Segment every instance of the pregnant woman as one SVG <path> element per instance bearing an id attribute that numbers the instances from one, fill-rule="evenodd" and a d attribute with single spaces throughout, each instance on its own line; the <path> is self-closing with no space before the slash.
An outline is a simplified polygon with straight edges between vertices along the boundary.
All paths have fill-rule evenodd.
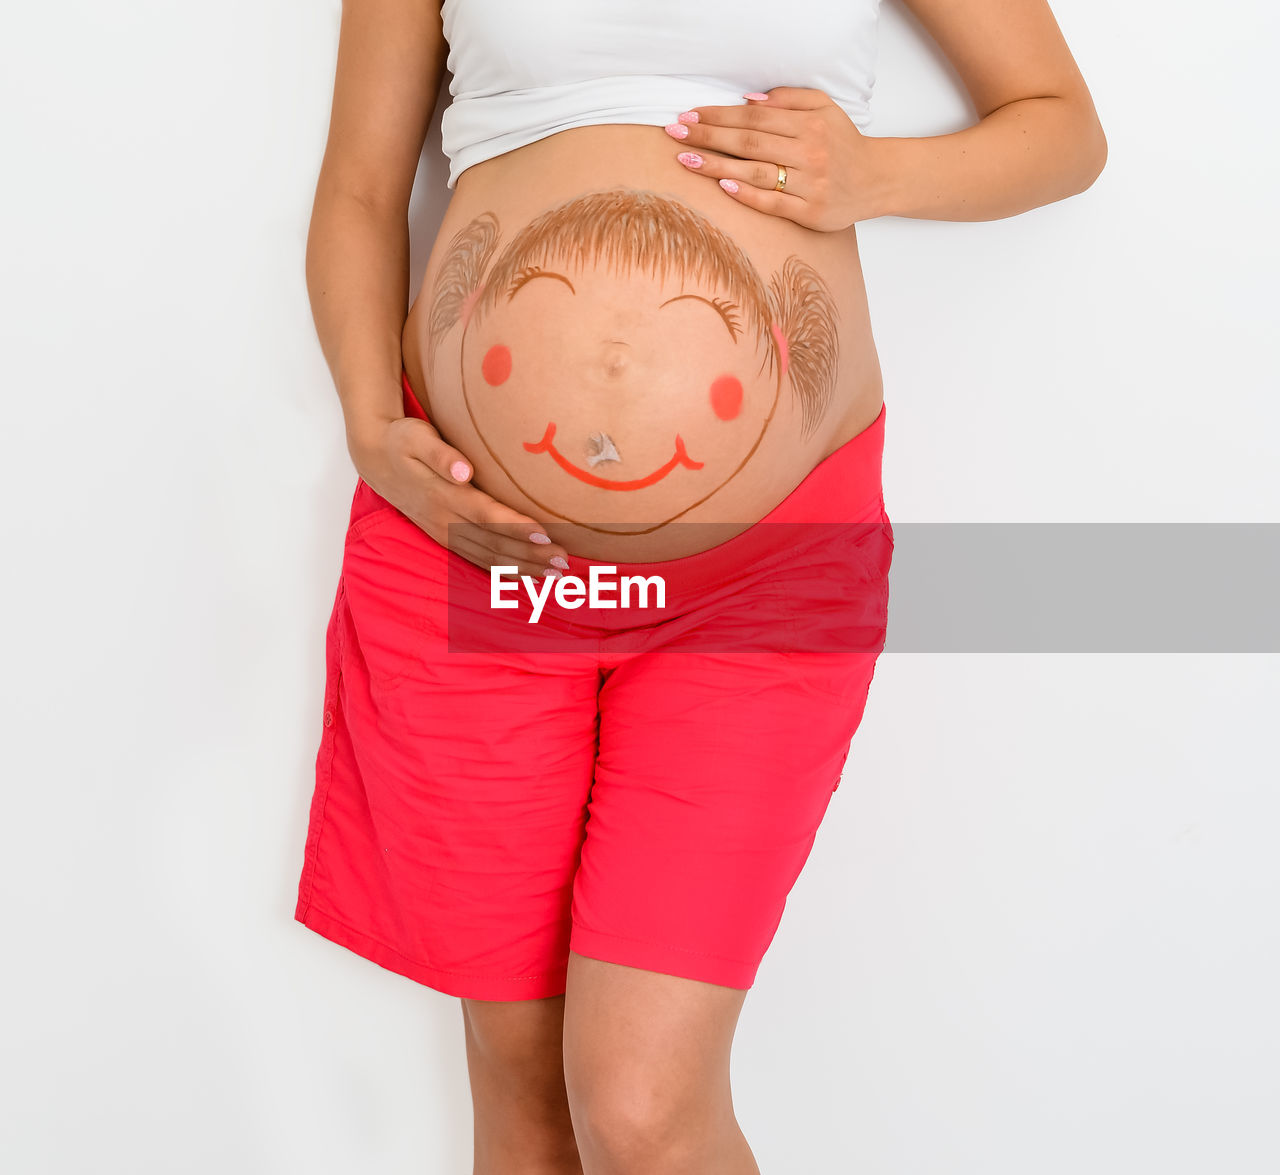
<path id="1" fill-rule="evenodd" d="M 904 0 L 954 65 L 980 115 L 965 131 L 921 139 L 867 137 L 878 0 L 797 0 L 779 7 L 552 0 L 346 0 L 331 121 L 309 238 L 307 273 L 318 334 L 340 398 L 357 482 L 332 614 L 316 783 L 295 918 L 329 940 L 461 1002 L 473 1102 L 476 1173 L 758 1172 L 733 1110 L 728 1063 L 737 1019 L 840 777 L 884 641 L 891 531 L 879 480 L 886 414 L 854 226 L 879 215 L 959 220 L 1000 219 L 1084 191 L 1102 170 L 1107 148 L 1090 96 L 1045 0 Z M 445 64 L 453 100 L 441 119 L 451 195 L 414 304 L 409 307 L 409 196 Z"/>

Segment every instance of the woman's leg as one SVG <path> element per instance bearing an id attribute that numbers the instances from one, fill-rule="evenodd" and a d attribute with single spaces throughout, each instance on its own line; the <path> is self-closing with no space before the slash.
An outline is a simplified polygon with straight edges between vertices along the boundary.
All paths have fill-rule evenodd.
<path id="1" fill-rule="evenodd" d="M 741 1008 L 782 917 L 788 895 L 805 864 L 840 777 L 867 695 L 882 627 L 873 624 L 866 650 L 821 655 L 801 649 L 757 656 L 703 652 L 639 655 L 610 668 L 600 694 L 599 748 L 573 897 L 564 1033 L 566 1087 L 585 1175 L 756 1175 L 759 1169 L 735 1118 L 730 1087 L 730 1050 Z M 726 611 L 724 626 L 752 620 Z M 684 648 L 710 633 L 689 631 Z"/>
<path id="2" fill-rule="evenodd" d="M 564 1025 L 564 1074 L 584 1175 L 759 1175 L 759 1168 L 735 1118 L 730 1087 L 730 1050 L 746 990 L 605 962 L 571 952 L 567 977 Z"/>
<path id="3" fill-rule="evenodd" d="M 474 1111 L 474 1175 L 583 1175 L 567 1100 L 562 1055 L 562 1039 L 565 999 L 564 995 L 540 999 L 509 1001 L 461 1000 L 465 1029 L 467 1058 Z"/>

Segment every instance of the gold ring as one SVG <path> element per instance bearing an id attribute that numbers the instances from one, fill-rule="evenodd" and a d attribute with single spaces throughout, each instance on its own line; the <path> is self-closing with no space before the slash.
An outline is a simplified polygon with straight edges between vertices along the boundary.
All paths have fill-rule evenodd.
<path id="1" fill-rule="evenodd" d="M 778 163 L 778 175 L 774 190 L 779 191 L 785 190 L 787 179 L 787 171 L 784 165 Z"/>

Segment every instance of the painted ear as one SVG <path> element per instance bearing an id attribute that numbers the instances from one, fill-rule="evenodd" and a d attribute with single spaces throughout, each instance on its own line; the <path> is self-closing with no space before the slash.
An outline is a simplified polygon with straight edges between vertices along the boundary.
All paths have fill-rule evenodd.
<path id="1" fill-rule="evenodd" d="M 492 258 L 500 232 L 497 220 L 492 213 L 484 213 L 474 219 L 455 236 L 450 243 L 435 282 L 428 325 L 429 337 L 433 355 L 437 345 L 454 326 L 465 321 L 482 287 L 482 278 Z"/>
<path id="2" fill-rule="evenodd" d="M 780 373 L 782 378 L 786 378 L 789 367 L 789 346 L 785 333 L 778 323 L 775 321 L 770 323 L 770 329 L 777 347 L 781 369 Z"/>
<path id="3" fill-rule="evenodd" d="M 834 392 L 838 354 L 838 318 L 834 301 L 826 282 L 812 266 L 793 256 L 771 277 L 770 294 L 775 311 L 774 334 L 782 364 L 783 375 L 789 374 L 793 392 L 800 403 L 802 436 L 807 437 L 814 431 L 827 411 Z"/>

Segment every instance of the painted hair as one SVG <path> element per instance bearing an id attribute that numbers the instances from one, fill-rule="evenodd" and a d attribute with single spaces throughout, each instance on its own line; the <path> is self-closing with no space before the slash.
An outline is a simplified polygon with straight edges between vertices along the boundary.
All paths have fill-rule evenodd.
<path id="1" fill-rule="evenodd" d="M 770 373 L 787 373 L 801 409 L 802 434 L 808 436 L 821 418 L 833 394 L 837 351 L 837 320 L 827 285 L 812 267 L 792 255 L 766 287 L 745 251 L 705 217 L 679 201 L 648 191 L 619 188 L 579 196 L 538 215 L 520 229 L 486 273 L 500 235 L 497 219 L 489 212 L 475 218 L 453 238 L 437 279 L 429 329 L 433 348 L 462 317 L 469 301 L 474 300 L 473 313 L 491 310 L 519 273 L 527 267 L 557 263 L 584 268 L 605 264 L 621 277 L 638 270 L 664 280 L 670 276 L 725 290 L 744 312 L 758 340 L 764 342 Z"/>

